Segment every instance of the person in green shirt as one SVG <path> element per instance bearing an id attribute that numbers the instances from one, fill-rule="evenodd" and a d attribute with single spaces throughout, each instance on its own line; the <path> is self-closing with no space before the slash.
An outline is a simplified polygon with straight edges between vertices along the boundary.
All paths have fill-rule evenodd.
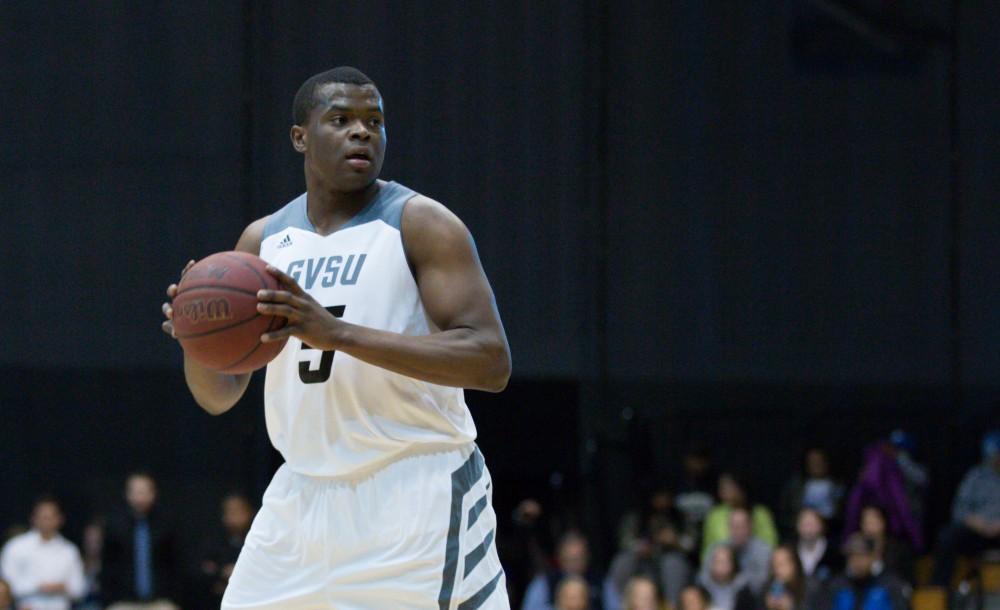
<path id="1" fill-rule="evenodd" d="M 729 527 L 730 512 L 735 508 L 744 508 L 751 514 L 752 535 L 774 548 L 778 542 L 778 534 L 771 511 L 765 506 L 751 502 L 746 486 L 738 476 L 730 472 L 726 472 L 719 475 L 717 492 L 720 502 L 709 511 L 704 523 L 702 541 L 702 556 L 704 561 L 710 548 L 717 543 L 727 540 L 730 536 Z"/>

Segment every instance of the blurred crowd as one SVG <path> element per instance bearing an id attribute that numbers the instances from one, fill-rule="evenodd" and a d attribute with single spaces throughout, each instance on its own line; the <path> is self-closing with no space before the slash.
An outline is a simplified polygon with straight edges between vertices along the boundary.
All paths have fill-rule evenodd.
<path id="1" fill-rule="evenodd" d="M 197 562 L 185 566 L 178 551 L 177 524 L 159 508 L 157 483 L 153 476 L 145 472 L 135 472 L 126 477 L 122 505 L 108 514 L 94 519 L 85 526 L 79 547 L 61 535 L 66 516 L 58 499 L 50 495 L 35 500 L 30 516 L 30 527 L 12 526 L 0 555 L 0 610 L 163 610 L 219 608 L 223 593 L 254 516 L 254 506 L 244 494 L 235 493 L 224 496 L 220 508 L 220 523 L 215 536 L 200 543 Z"/>
<path id="2" fill-rule="evenodd" d="M 931 540 L 924 540 L 928 470 L 914 458 L 914 439 L 901 429 L 867 447 L 862 466 L 855 479 L 844 482 L 834 476 L 829 454 L 819 446 L 805 451 L 799 471 L 791 474 L 777 503 L 770 507 L 755 497 L 747 480 L 738 471 L 716 471 L 709 451 L 694 447 L 684 455 L 682 480 L 652 489 L 640 508 L 624 515 L 617 528 L 617 550 L 605 567 L 592 562 L 589 535 L 570 526 L 558 532 L 565 518 L 547 519 L 545 508 L 534 499 L 523 500 L 511 518 L 516 542 L 502 550 L 512 595 L 524 610 L 901 610 L 910 608 L 910 594 L 918 580 L 914 562 L 921 556 L 927 569 L 922 584 L 946 590 L 952 583 L 957 558 L 1000 548 L 1000 432 L 988 432 L 981 441 L 982 461 L 967 471 L 953 500 L 950 518 Z"/>
<path id="3" fill-rule="evenodd" d="M 591 537 L 533 499 L 524 499 L 500 526 L 506 533 L 501 551 L 513 604 L 523 610 L 897 610 L 908 609 L 918 555 L 932 555 L 933 568 L 927 577 L 929 584 L 945 587 L 951 583 L 957 558 L 1000 547 L 1000 432 L 988 432 L 981 441 L 982 461 L 967 472 L 954 497 L 951 518 L 930 541 L 923 538 L 928 471 L 915 458 L 912 437 L 900 430 L 869 446 L 855 480 L 844 482 L 834 476 L 828 452 L 818 447 L 805 451 L 800 470 L 790 475 L 776 504 L 769 506 L 754 497 L 750 483 L 737 471 L 717 471 L 708 450 L 693 447 L 683 456 L 683 480 L 651 489 L 641 507 L 622 516 L 615 533 L 617 549 L 605 566 L 592 560 Z M 49 495 L 35 500 L 28 527 L 11 527 L 0 552 L 0 610 L 155 610 L 217 608 L 254 516 L 254 506 L 245 495 L 233 493 L 222 499 L 217 536 L 202 542 L 196 563 L 183 566 L 177 551 L 176 524 L 159 509 L 157 483 L 150 473 L 135 472 L 127 477 L 120 509 L 87 523 L 78 546 L 61 535 L 66 516 L 58 499 Z"/>

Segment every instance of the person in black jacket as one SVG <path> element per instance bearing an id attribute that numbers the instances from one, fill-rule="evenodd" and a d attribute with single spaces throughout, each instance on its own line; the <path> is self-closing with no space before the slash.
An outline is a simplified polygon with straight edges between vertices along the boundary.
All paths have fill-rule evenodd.
<path id="1" fill-rule="evenodd" d="M 103 559 L 102 586 L 106 599 L 111 605 L 107 610 L 165 610 L 178 608 L 172 600 L 177 598 L 175 537 L 169 524 L 156 508 L 157 496 L 156 481 L 147 473 L 137 472 L 129 475 L 126 481 L 125 494 L 126 508 L 108 517 Z"/>
<path id="2" fill-rule="evenodd" d="M 820 583 L 827 581 L 838 573 L 842 567 L 842 563 L 839 552 L 834 543 L 826 534 L 826 522 L 814 508 L 802 508 L 797 519 L 795 549 L 805 577 Z"/>
<path id="3" fill-rule="evenodd" d="M 222 531 L 208 542 L 203 549 L 199 566 L 199 601 L 204 608 L 220 608 L 223 595 L 251 525 L 254 515 L 254 509 L 249 499 L 243 494 L 233 493 L 226 496 L 222 502 Z"/>

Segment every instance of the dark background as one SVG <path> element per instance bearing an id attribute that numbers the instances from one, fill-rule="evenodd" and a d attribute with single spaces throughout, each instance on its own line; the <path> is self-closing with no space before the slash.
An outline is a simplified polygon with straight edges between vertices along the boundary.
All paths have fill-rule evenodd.
<path id="1" fill-rule="evenodd" d="M 133 467 L 149 467 L 162 479 L 165 502 L 195 530 L 214 526 L 218 497 L 232 487 L 260 494 L 276 462 L 264 433 L 259 378 L 239 408 L 217 419 L 200 413 L 184 387 L 179 349 L 158 330 L 163 291 L 187 260 L 233 247 L 243 227 L 303 191 L 301 160 L 288 145 L 291 99 L 304 78 L 335 65 L 357 65 L 377 82 L 385 100 L 389 143 L 384 174 L 445 203 L 463 218 L 475 236 L 507 328 L 515 365 L 511 388 L 499 397 L 469 393 L 503 514 L 523 495 L 571 496 L 591 531 L 607 531 L 644 479 L 672 475 L 683 448 L 696 439 L 712 446 L 720 463 L 750 464 L 762 497 L 773 499 L 804 444 L 817 440 L 833 446 L 841 475 L 852 479 L 862 446 L 897 425 L 911 429 L 932 472 L 932 517 L 943 519 L 958 476 L 976 459 L 979 434 L 995 419 L 1000 389 L 1000 263 L 998 240 L 1000 15 L 986 3 L 933 1 L 638 2 L 247 2 L 108 2 L 90 6 L 0 1 L 0 243 L 4 252 L 0 376 L 0 525 L 25 519 L 33 495 L 51 489 L 67 497 L 76 530 L 87 515 L 117 501 L 122 478 Z"/>

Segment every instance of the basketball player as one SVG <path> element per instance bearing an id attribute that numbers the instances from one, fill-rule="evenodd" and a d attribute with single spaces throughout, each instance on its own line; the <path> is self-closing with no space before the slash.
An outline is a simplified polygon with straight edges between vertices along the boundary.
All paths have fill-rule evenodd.
<path id="1" fill-rule="evenodd" d="M 494 542 L 496 518 L 491 506 L 491 481 L 475 442 L 476 430 L 463 398 L 463 387 L 496 392 L 505 388 L 511 369 L 508 345 L 493 296 L 467 227 L 443 205 L 400 184 L 378 180 L 387 141 L 382 99 L 374 83 L 358 70 L 343 66 L 309 78 L 294 97 L 292 147 L 304 157 L 306 192 L 274 213 L 247 226 L 235 249 L 261 255 L 285 290 L 261 290 L 258 311 L 287 318 L 287 327 L 261 336 L 264 343 L 289 339 L 282 352 L 266 367 L 265 402 L 268 435 L 285 460 L 268 487 L 221 604 L 224 609 L 483 609 L 510 608 Z M 184 358 L 185 376 L 194 398 L 207 412 L 218 415 L 233 407 L 245 391 L 250 376 L 218 374 Z M 173 335 L 170 304 L 164 303 L 164 330 Z"/>

